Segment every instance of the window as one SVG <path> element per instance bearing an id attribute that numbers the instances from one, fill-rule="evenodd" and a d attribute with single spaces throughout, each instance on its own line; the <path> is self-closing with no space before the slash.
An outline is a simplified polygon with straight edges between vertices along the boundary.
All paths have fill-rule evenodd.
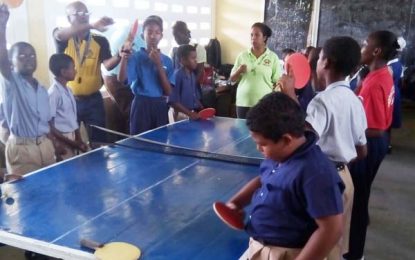
<path id="1" fill-rule="evenodd" d="M 109 16 L 117 23 L 113 26 L 109 27 L 109 30 L 103 34 L 110 39 L 113 32 L 122 27 L 126 27 L 138 18 L 140 26 L 147 16 L 154 14 L 160 16 L 164 22 L 164 33 L 163 39 L 160 43 L 159 46 L 163 53 L 168 54 L 171 48 L 176 45 L 173 37 L 171 28 L 175 21 L 180 20 L 185 21 L 192 33 L 192 38 L 197 42 L 201 44 L 207 44 L 208 40 L 212 37 L 212 24 L 211 10 L 214 0 L 207 1 L 205 0 L 175 0 L 173 4 L 172 1 L 164 0 L 153 1 L 147 0 L 84 0 L 91 14 L 90 21 L 93 22 L 103 16 Z M 48 52 L 50 55 L 55 52 L 55 47 L 51 35 L 54 28 L 60 26 L 67 26 L 68 24 L 65 12 L 65 6 L 74 0 L 47 0 L 48 4 L 44 5 L 46 15 L 45 20 L 46 30 L 48 34 Z"/>

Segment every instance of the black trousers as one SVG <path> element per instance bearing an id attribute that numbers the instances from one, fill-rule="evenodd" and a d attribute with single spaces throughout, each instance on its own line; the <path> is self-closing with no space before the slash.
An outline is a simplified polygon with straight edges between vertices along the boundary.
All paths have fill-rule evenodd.
<path id="1" fill-rule="evenodd" d="M 350 260 L 358 259 L 362 258 L 364 251 L 367 229 L 369 221 L 369 213 L 368 209 L 371 187 L 380 166 L 387 152 L 388 146 L 388 138 L 386 133 L 380 137 L 368 137 L 367 140 L 368 155 L 365 159 L 353 162 L 349 164 L 349 168 L 354 186 L 354 197 L 352 215 L 350 229 L 349 252 L 343 256 L 345 259 Z"/>
<path id="2" fill-rule="evenodd" d="M 237 106 L 236 109 L 237 117 L 241 119 L 246 119 L 247 114 L 249 111 L 251 107 L 245 107 Z"/>

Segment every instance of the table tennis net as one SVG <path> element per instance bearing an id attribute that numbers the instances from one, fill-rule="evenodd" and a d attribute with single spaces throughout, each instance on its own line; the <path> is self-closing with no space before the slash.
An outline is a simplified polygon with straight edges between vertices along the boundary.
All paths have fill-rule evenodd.
<path id="1" fill-rule="evenodd" d="M 104 144 L 110 144 L 110 146 L 118 146 L 127 148 L 131 149 L 148 151 L 160 153 L 191 157 L 210 160 L 221 161 L 239 164 L 249 165 L 253 165 L 258 166 L 262 162 L 263 158 L 254 157 L 242 156 L 211 152 L 199 150 L 168 144 L 136 136 L 128 138 L 124 140 L 120 140 L 115 142 L 109 142 Z M 117 133 L 112 133 L 107 131 L 106 133 L 107 137 L 110 137 L 110 140 L 114 140 L 114 137 L 111 138 L 111 135 L 117 135 Z"/>

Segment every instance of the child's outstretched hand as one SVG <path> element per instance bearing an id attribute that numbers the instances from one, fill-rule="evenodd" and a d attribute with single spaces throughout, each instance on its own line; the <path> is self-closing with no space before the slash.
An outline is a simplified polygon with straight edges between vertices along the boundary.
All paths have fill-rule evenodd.
<path id="1" fill-rule="evenodd" d="M 200 117 L 198 113 L 191 111 L 189 115 L 189 118 L 192 120 L 196 120 L 200 119 Z"/>
<path id="2" fill-rule="evenodd" d="M 2 26 L 4 30 L 5 28 L 9 18 L 10 13 L 9 12 L 8 7 L 4 4 L 0 4 L 0 26 Z"/>

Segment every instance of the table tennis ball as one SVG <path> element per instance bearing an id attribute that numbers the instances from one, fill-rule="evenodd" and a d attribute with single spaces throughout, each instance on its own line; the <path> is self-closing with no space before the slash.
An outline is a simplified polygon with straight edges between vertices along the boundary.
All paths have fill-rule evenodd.
<path id="1" fill-rule="evenodd" d="M 22 4 L 23 0 L 1 0 L 0 3 L 6 4 L 9 8 L 16 8 L 20 6 Z"/>

